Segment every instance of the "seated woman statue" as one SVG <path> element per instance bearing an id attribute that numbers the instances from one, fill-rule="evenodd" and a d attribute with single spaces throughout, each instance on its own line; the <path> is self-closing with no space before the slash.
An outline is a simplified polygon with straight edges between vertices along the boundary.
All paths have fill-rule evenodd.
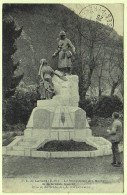
<path id="1" fill-rule="evenodd" d="M 53 97 L 55 93 L 54 88 L 52 81 L 52 77 L 54 76 L 54 71 L 47 63 L 46 59 L 41 59 L 40 62 L 40 66 L 38 75 L 40 76 L 40 87 L 39 87 L 40 89 L 41 99 L 52 99 L 52 97 Z"/>

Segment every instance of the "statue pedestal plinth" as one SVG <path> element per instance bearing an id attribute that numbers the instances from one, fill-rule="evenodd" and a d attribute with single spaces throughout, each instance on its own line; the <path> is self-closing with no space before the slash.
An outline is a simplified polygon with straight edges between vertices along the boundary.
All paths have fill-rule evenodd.
<path id="1" fill-rule="evenodd" d="M 33 110 L 27 125 L 27 129 L 25 131 L 25 136 L 28 137 L 40 138 L 42 135 L 42 138 L 53 140 L 57 139 L 58 140 L 66 140 L 78 138 L 83 139 L 83 137 L 87 136 L 91 136 L 91 131 L 88 124 L 85 111 L 78 107 L 67 106 L 63 106 L 59 105 L 56 102 L 56 106 L 54 100 L 39 100 L 37 103 L 37 107 L 33 109 Z"/>
<path id="2" fill-rule="evenodd" d="M 46 158 L 55 155 L 44 151 L 40 152 L 36 150 L 43 146 L 47 142 L 53 140 L 71 140 L 84 142 L 97 148 L 97 155 L 102 153 L 104 154 L 110 150 L 111 153 L 111 143 L 103 138 L 99 137 L 93 137 L 92 132 L 87 121 L 86 116 L 86 112 L 80 108 L 78 106 L 79 97 L 78 92 L 78 76 L 67 76 L 68 81 L 63 81 L 55 77 L 53 78 L 56 94 L 53 99 L 47 100 L 37 100 L 37 107 L 33 109 L 26 128 L 24 132 L 24 136 L 19 136 L 11 143 L 6 148 L 5 154 L 9 155 L 32 156 L 41 157 L 41 155 Z M 87 157 L 91 155 L 91 151 L 89 151 L 89 155 Z M 78 157 L 81 157 L 80 153 Z M 61 157 L 63 154 L 60 153 Z M 66 152 L 68 156 L 68 154 L 70 153 Z"/>
<path id="3" fill-rule="evenodd" d="M 53 98 L 54 101 L 56 101 L 56 104 L 67 106 L 71 106 L 78 107 L 79 98 L 78 87 L 78 76 L 74 75 L 69 75 L 71 76 L 66 76 L 67 80 L 68 81 L 64 81 L 60 79 L 56 76 L 53 77 L 53 83 L 55 88 L 56 94 Z"/>
<path id="4" fill-rule="evenodd" d="M 25 131 L 25 136 L 31 136 L 35 138 L 40 138 L 54 140 L 63 140 L 76 139 L 78 138 L 83 140 L 85 136 L 91 136 L 92 134 L 87 121 L 85 111 L 78 107 L 79 98 L 78 89 L 78 76 L 74 75 L 69 75 L 71 76 L 66 76 L 67 80 L 68 81 L 64 81 L 60 79 L 56 76 L 53 77 L 53 82 L 56 93 L 56 95 L 52 98 L 54 99 L 46 100 L 38 100 L 37 103 L 37 107 L 33 109 L 33 110 L 27 125 L 27 129 Z"/>

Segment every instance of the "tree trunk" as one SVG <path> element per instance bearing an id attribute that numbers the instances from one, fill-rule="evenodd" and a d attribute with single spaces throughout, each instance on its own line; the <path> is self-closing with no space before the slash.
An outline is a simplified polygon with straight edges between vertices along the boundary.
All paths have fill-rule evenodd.
<path id="1" fill-rule="evenodd" d="M 81 79 L 80 87 L 81 85 L 82 87 L 80 89 L 80 97 L 81 101 L 85 99 L 85 97 L 90 85 L 91 85 L 91 79 L 93 71 L 93 69 L 90 69 L 90 70 L 87 74 L 83 75 L 83 79 Z"/>
<path id="2" fill-rule="evenodd" d="M 116 88 L 118 84 L 117 82 L 115 83 L 113 83 L 111 90 L 110 96 L 112 97 L 114 94 Z"/>
<path id="3" fill-rule="evenodd" d="M 124 82 L 122 78 L 120 89 L 121 88 L 120 92 L 121 92 L 122 97 L 124 98 Z"/>
<path id="4" fill-rule="evenodd" d="M 100 88 L 99 91 L 99 97 L 101 97 L 102 92 Z"/>
<path id="5" fill-rule="evenodd" d="M 101 97 L 101 92 L 102 94 L 101 87 L 101 77 L 99 77 L 99 86 L 98 87 L 99 91 L 98 95 L 99 93 L 99 97 Z"/>

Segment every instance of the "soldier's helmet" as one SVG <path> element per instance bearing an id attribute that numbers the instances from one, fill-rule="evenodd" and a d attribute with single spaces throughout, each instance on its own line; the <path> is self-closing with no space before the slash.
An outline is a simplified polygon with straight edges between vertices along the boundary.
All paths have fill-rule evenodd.
<path id="1" fill-rule="evenodd" d="M 59 34 L 59 36 L 66 36 L 66 33 L 63 31 L 62 30 Z"/>

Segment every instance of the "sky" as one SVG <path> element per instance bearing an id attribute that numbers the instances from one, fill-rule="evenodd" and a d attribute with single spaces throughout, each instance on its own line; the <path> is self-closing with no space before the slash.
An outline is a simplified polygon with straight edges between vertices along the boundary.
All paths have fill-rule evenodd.
<path id="1" fill-rule="evenodd" d="M 123 18 L 124 14 L 124 8 L 123 4 L 119 4 L 116 3 L 112 4 L 100 4 L 102 5 L 109 9 L 112 14 L 114 18 L 114 29 L 119 35 L 123 36 L 123 30 L 124 16 Z M 72 10 L 77 14 L 79 15 L 80 11 L 85 7 L 91 4 L 63 4 L 67 7 Z"/>

